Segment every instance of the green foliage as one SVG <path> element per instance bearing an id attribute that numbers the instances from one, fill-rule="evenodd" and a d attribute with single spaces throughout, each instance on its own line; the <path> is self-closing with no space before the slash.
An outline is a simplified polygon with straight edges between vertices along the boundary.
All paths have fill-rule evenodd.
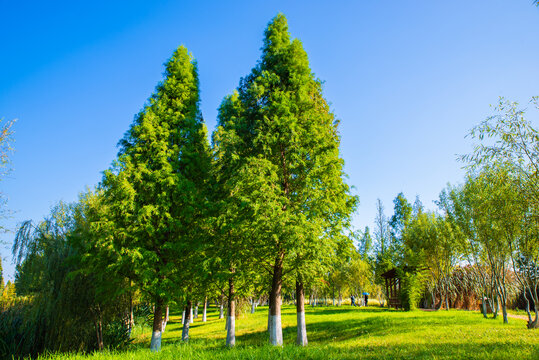
<path id="1" fill-rule="evenodd" d="M 408 201 L 401 191 L 393 201 L 394 205 L 394 214 L 391 218 L 389 222 L 391 229 L 391 234 L 393 241 L 397 246 L 400 245 L 400 242 L 404 229 L 411 218 L 412 212 L 412 205 Z"/>
<path id="2" fill-rule="evenodd" d="M 358 244 L 359 251 L 363 260 L 368 261 L 372 257 L 373 241 L 372 237 L 370 233 L 370 230 L 368 226 L 366 226 L 363 232 L 360 237 Z"/>
<path id="3" fill-rule="evenodd" d="M 160 83 L 120 143 L 121 147 L 118 160 L 114 168 L 105 172 L 102 185 L 108 225 L 114 231 L 102 240 L 102 249 L 115 259 L 113 266 L 120 270 L 130 279 L 151 299 L 169 301 L 182 290 L 189 292 L 188 284 L 192 284 L 197 268 L 192 265 L 197 263 L 205 226 L 205 189 L 210 158 L 206 131 L 199 108 L 200 96 L 196 61 L 182 45 L 173 54 L 165 66 L 164 80 Z"/>
<path id="4" fill-rule="evenodd" d="M 384 258 L 388 261 L 395 267 L 402 265 L 404 255 L 403 232 L 411 219 L 412 213 L 412 206 L 405 197 L 403 193 L 399 193 L 393 201 L 394 205 L 394 213 L 388 221 L 389 229 L 389 241 L 387 254 L 384 254 Z"/>
<path id="5" fill-rule="evenodd" d="M 284 270 L 307 282 L 326 273 L 339 247 L 358 199 L 350 194 L 350 189 L 344 181 L 343 162 L 339 155 L 338 123 L 322 93 L 322 83 L 312 75 L 306 52 L 299 40 L 291 40 L 286 18 L 280 13 L 269 23 L 265 32 L 261 59 L 249 75 L 242 79 L 236 91 L 224 99 L 219 110 L 218 128 L 213 137 L 221 203 L 220 220 L 222 236 L 233 249 L 238 263 L 260 262 L 269 272 Z"/>
<path id="6" fill-rule="evenodd" d="M 414 310 L 417 308 L 425 287 L 424 284 L 424 277 L 422 273 L 418 271 L 406 271 L 399 268 L 398 273 L 401 284 L 401 294 L 400 292 L 401 299 L 401 303 L 403 307 L 406 311 Z"/>
<path id="7" fill-rule="evenodd" d="M 14 299 L 0 320 L 2 331 L 7 332 L 5 347 L 15 355 L 37 355 L 45 350 L 58 351 L 76 350 L 89 351 L 98 347 L 96 336 L 98 324 L 102 324 L 106 335 L 110 324 L 125 321 L 125 299 L 117 298 L 101 301 L 97 295 L 98 275 L 83 271 L 84 262 L 81 260 L 84 242 L 80 239 L 81 229 L 84 225 L 84 197 L 79 204 L 69 205 L 61 203 L 53 208 L 49 217 L 37 224 L 28 221 L 23 223 L 17 232 L 13 248 L 13 254 L 17 264 L 15 286 L 10 286 L 13 293 L 7 297 Z M 107 336 L 107 346 L 115 347 L 125 342 L 128 336 Z M 14 295 L 15 287 L 18 297 Z"/>
<path id="8" fill-rule="evenodd" d="M 127 347 L 133 340 L 130 335 L 130 330 L 128 325 L 125 319 L 115 319 L 105 324 L 105 328 L 103 331 L 103 340 L 108 349 L 121 349 Z"/>
<path id="9" fill-rule="evenodd" d="M 460 156 L 460 160 L 466 162 L 469 169 L 473 171 L 500 165 L 507 167 L 514 176 L 520 187 L 525 193 L 536 201 L 539 199 L 539 185 L 537 181 L 539 166 L 539 138 L 537 129 L 533 126 L 532 122 L 525 117 L 529 109 L 521 108 L 517 102 L 511 102 L 501 97 L 495 109 L 495 115 L 490 116 L 480 124 L 472 129 L 469 134 L 471 138 L 479 141 L 474 148 L 472 153 Z M 534 97 L 528 102 L 533 110 L 539 110 L 539 97 Z"/>

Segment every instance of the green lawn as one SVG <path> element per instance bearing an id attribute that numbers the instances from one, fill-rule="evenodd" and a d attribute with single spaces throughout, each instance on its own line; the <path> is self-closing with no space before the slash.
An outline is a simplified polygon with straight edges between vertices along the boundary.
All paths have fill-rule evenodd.
<path id="1" fill-rule="evenodd" d="M 182 344 L 179 340 L 181 333 L 178 314 L 174 313 L 164 333 L 162 351 L 156 354 L 149 352 L 150 328 L 139 329 L 135 343 L 128 350 L 92 354 L 90 359 L 312 359 L 492 359 L 539 359 L 539 331 L 527 329 L 523 320 L 511 319 L 509 325 L 504 325 L 501 319 L 485 319 L 477 312 L 453 311 L 424 312 L 420 311 L 404 312 L 371 307 L 366 308 L 330 307 L 306 308 L 309 346 L 302 349 L 294 345 L 296 333 L 295 307 L 284 305 L 282 317 L 284 346 L 276 348 L 267 345 L 267 307 L 258 307 L 256 314 L 247 314 L 236 320 L 237 340 L 235 349 L 228 349 L 224 347 L 225 329 L 225 320 L 218 320 L 215 308 L 210 309 L 207 323 L 201 323 L 201 314 L 191 327 L 189 344 Z M 87 357 L 80 355 L 50 355 L 49 358 L 70 359 L 82 359 Z"/>

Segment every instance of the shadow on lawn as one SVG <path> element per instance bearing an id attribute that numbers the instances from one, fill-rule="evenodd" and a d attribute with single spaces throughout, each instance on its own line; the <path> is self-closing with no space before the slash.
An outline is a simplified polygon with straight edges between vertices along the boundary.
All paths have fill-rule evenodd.
<path id="1" fill-rule="evenodd" d="M 377 307 L 352 307 L 348 306 L 338 307 L 309 307 L 305 307 L 306 314 L 313 314 L 317 316 L 322 315 L 329 315 L 349 313 L 354 313 L 358 312 L 363 314 L 364 313 L 374 313 L 378 314 L 384 312 L 400 312 L 400 311 L 392 309 Z M 295 308 L 294 311 L 295 314 Z"/>
<path id="2" fill-rule="evenodd" d="M 416 332 L 423 328 L 433 328 L 447 326 L 447 322 L 462 326 L 477 324 L 477 319 L 457 316 L 459 314 L 439 313 L 444 316 L 434 318 L 421 313 L 407 313 L 378 308 L 364 308 L 360 309 L 350 308 L 339 309 L 331 308 L 323 309 L 317 308 L 312 321 L 307 320 L 307 327 L 310 344 L 306 349 L 293 346 L 296 338 L 296 326 L 289 326 L 283 329 L 284 348 L 268 346 L 268 335 L 266 331 L 252 332 L 236 336 L 236 350 L 225 349 L 224 339 L 192 338 L 187 346 L 191 346 L 212 358 L 221 359 L 229 357 L 240 359 L 248 358 L 281 359 L 303 358 L 314 359 L 431 359 L 478 359 L 535 358 L 539 358 L 539 349 L 522 342 L 511 342 L 502 337 L 485 341 L 467 340 L 456 335 L 447 338 L 441 337 L 431 342 L 414 341 L 412 334 L 409 341 L 389 346 L 388 339 Z M 175 320 L 168 323 L 177 325 L 168 331 L 175 334 L 170 338 L 163 339 L 163 345 L 180 344 L 181 329 L 179 325 L 180 320 Z M 342 314 L 345 318 L 330 320 L 323 315 Z M 349 340 L 372 338 L 372 341 L 357 343 Z M 196 328 L 205 324 L 195 322 L 191 328 Z M 347 316 L 360 311 L 361 317 Z M 147 344 L 140 344 L 140 347 L 147 347 Z M 224 333 L 224 327 L 218 331 Z M 405 314 L 407 316 L 391 316 Z M 220 321 L 216 319 L 207 322 Z"/>
<path id="3" fill-rule="evenodd" d="M 396 335 L 413 331 L 417 326 L 409 319 L 387 319 L 373 316 L 364 318 L 335 321 L 323 321 L 307 322 L 307 329 L 309 341 L 313 343 L 325 344 L 337 341 L 344 341 L 354 338 L 376 336 L 386 336 L 389 332 Z M 237 342 L 247 346 L 257 346 L 268 342 L 268 335 L 266 331 L 258 331 L 237 336 Z M 295 343 L 296 335 L 296 326 L 283 327 L 283 339 L 285 343 Z"/>
<path id="4" fill-rule="evenodd" d="M 391 316 L 405 313 L 405 312 L 376 307 L 356 308 L 329 308 L 306 308 L 308 338 L 311 343 L 325 344 L 349 340 L 354 338 L 377 337 L 404 334 L 415 331 L 421 326 L 445 326 L 450 318 L 431 319 L 425 319 L 422 313 L 408 313 L 407 317 Z M 237 343 L 247 346 L 259 346 L 268 343 L 268 331 L 254 331 L 236 336 Z M 176 343 L 180 342 L 181 332 L 181 320 L 169 321 L 169 324 L 178 324 L 174 327 L 167 326 L 167 332 L 175 335 L 163 339 L 163 344 Z M 283 339 L 285 343 L 294 343 L 296 336 L 296 326 L 283 327 Z M 331 315 L 351 315 L 355 313 L 362 316 L 345 319 L 327 320 L 320 321 L 320 316 Z M 190 325 L 192 329 L 205 324 L 196 322 Z M 464 324 L 469 323 L 465 319 L 459 318 L 457 323 Z M 207 338 L 200 338 L 193 341 L 207 341 Z M 224 336 L 225 330 L 223 325 L 222 332 Z M 220 321 L 216 319 L 207 322 Z M 311 315 L 314 319 L 310 321 Z"/>

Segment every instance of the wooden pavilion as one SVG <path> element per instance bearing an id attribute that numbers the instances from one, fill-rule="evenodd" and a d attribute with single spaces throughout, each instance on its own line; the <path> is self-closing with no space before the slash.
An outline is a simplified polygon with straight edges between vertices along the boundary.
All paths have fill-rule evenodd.
<path id="1" fill-rule="evenodd" d="M 385 279 L 386 293 L 388 297 L 388 308 L 394 307 L 396 309 L 402 308 L 401 297 L 400 299 L 401 287 L 400 280 L 398 276 L 395 268 L 391 269 L 380 275 Z"/>

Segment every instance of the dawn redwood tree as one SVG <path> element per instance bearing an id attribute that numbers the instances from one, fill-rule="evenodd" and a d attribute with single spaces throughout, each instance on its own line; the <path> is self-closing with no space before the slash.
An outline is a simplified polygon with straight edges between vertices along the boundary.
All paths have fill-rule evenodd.
<path id="1" fill-rule="evenodd" d="M 250 227 L 255 230 L 251 239 L 258 252 L 256 257 L 270 272 L 272 277 L 269 322 L 270 342 L 274 345 L 282 345 L 281 311 L 281 292 L 284 276 L 289 273 L 296 276 L 298 332 L 298 344 L 303 345 L 307 343 L 304 312 L 304 283 L 306 278 L 320 266 L 320 256 L 331 254 L 337 240 L 346 227 L 351 213 L 357 201 L 343 180 L 343 161 L 339 155 L 338 123 L 322 94 L 322 82 L 315 78 L 309 66 L 307 55 L 299 40 L 291 40 L 285 15 L 279 14 L 269 24 L 265 32 L 261 59 L 249 75 L 241 80 L 237 92 L 225 99 L 218 130 L 222 148 L 224 142 L 231 142 L 225 147 L 232 152 L 225 156 L 233 159 L 241 173 L 240 186 L 233 195 L 241 199 L 252 215 Z"/>
<path id="2" fill-rule="evenodd" d="M 215 183 L 212 194 L 213 203 L 216 209 L 213 224 L 214 233 L 208 252 L 211 259 L 211 271 L 220 284 L 225 279 L 229 288 L 226 292 L 227 304 L 227 330 L 226 345 L 230 347 L 235 346 L 235 319 L 237 294 L 248 277 L 251 284 L 256 281 L 256 271 L 253 271 L 254 264 L 253 259 L 267 259 L 271 253 L 268 245 L 261 244 L 256 240 L 273 231 L 272 222 L 267 220 L 279 213 L 280 209 L 278 201 L 272 188 L 272 183 L 276 180 L 265 170 L 266 162 L 258 159 L 248 159 L 250 146 L 244 144 L 237 135 L 246 130 L 237 120 L 241 110 L 237 93 L 225 98 L 219 109 L 219 125 L 213 136 L 215 165 L 213 166 Z M 225 298 L 223 290 L 222 301 Z"/>
<path id="3" fill-rule="evenodd" d="M 168 302 L 180 289 L 179 280 L 189 280 L 190 267 L 200 240 L 200 232 L 203 227 L 205 199 L 204 192 L 210 157 L 205 128 L 199 107 L 199 83 L 196 62 L 184 46 L 180 46 L 165 65 L 164 80 L 157 85 L 155 92 L 135 118 L 133 123 L 119 144 L 120 148 L 119 157 L 113 169 L 106 171 L 102 185 L 116 229 L 114 245 L 122 255 L 122 261 L 130 265 L 135 283 L 155 304 L 151 349 L 157 352 L 160 348 L 163 312 Z M 188 283 L 182 283 L 188 293 Z"/>

